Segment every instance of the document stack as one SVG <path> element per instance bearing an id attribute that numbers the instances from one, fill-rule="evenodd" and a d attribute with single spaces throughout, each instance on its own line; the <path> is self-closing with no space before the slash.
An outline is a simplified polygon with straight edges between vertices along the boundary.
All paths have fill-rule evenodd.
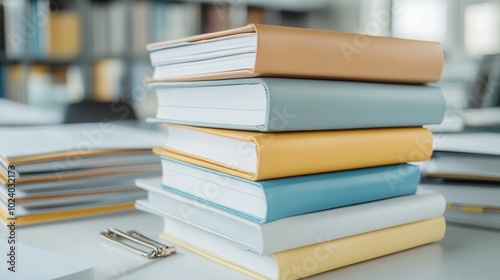
<path id="1" fill-rule="evenodd" d="M 500 151 L 499 147 L 500 139 L 500 133 L 483 132 L 475 133 L 435 134 L 436 138 L 433 157 L 422 165 L 423 183 L 420 188 L 440 192 L 446 199 L 448 205 L 444 215 L 448 221 L 466 224 L 500 229 Z"/>
<path id="2" fill-rule="evenodd" d="M 138 180 L 136 185 L 148 191 L 148 198 L 137 202 L 135 207 L 164 217 L 163 238 L 208 258 L 256 278 L 293 279 L 305 277 L 440 240 L 445 232 L 444 210 L 446 201 L 440 194 L 430 191 L 416 191 L 420 173 L 418 167 L 407 163 L 427 160 L 432 154 L 432 135 L 423 125 L 441 123 L 446 104 L 439 88 L 422 85 L 439 79 L 443 62 L 443 51 L 438 43 L 253 24 L 246 27 L 148 45 L 154 72 L 150 85 L 157 90 L 159 105 L 155 122 L 165 124 L 168 135 L 163 146 L 153 149 L 162 158 L 163 178 Z M 360 35 L 366 44 L 359 45 Z"/>
<path id="3" fill-rule="evenodd" d="M 107 123 L 89 123 L 85 124 L 57 125 L 29 127 L 8 127 L 0 128 L 0 198 L 0 218 L 5 225 L 13 222 L 18 226 L 64 219 L 75 218 L 133 209 L 135 200 L 145 197 L 145 192 L 135 187 L 134 180 L 138 177 L 145 177 L 157 176 L 161 172 L 160 161 L 151 151 L 152 147 L 159 145 L 164 141 L 164 132 L 153 131 Z"/>

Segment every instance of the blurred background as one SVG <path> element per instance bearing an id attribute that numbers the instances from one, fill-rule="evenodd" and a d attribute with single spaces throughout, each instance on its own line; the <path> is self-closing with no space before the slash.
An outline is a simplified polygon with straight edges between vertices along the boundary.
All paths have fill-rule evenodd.
<path id="1" fill-rule="evenodd" d="M 500 53 L 500 0 L 341 0 L 337 1 L 315 0 L 243 0 L 221 1 L 188 0 L 182 1 L 134 0 L 0 0 L 0 98 L 20 102 L 44 109 L 63 112 L 69 104 L 82 101 L 106 101 L 121 100 L 131 103 L 139 118 L 153 116 L 156 110 L 155 97 L 147 88 L 146 80 L 152 73 L 145 45 L 149 43 L 242 26 L 250 22 L 397 37 L 441 42 L 445 50 L 445 68 L 439 83 L 445 94 L 450 109 L 447 116 L 449 129 L 459 128 L 469 107 L 472 121 L 500 122 L 498 111 L 478 116 L 475 109 L 500 107 L 500 58 L 496 54 Z"/>

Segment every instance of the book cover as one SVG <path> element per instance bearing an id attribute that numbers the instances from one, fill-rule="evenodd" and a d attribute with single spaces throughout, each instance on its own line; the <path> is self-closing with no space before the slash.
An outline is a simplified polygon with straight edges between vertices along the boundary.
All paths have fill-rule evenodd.
<path id="1" fill-rule="evenodd" d="M 436 217 L 442 215 L 446 204 L 443 196 L 435 192 L 419 190 L 415 195 L 410 195 L 376 201 L 289 217 L 263 224 L 246 219 L 238 215 L 217 207 L 162 189 L 160 177 L 152 179 L 141 179 L 136 182 L 138 186 L 148 191 L 148 199 L 136 201 L 136 208 L 159 216 L 172 218 L 219 236 L 241 248 L 262 255 L 269 254 L 316 243 L 318 239 L 331 240 L 362 233 Z M 282 238 L 283 232 L 287 232 L 287 238 Z"/>
<path id="2" fill-rule="evenodd" d="M 253 34 L 256 39 L 253 55 L 249 58 L 250 64 L 235 70 L 218 72 L 200 73 L 183 76 L 173 76 L 169 78 L 163 78 L 160 74 L 156 79 L 165 81 L 182 80 L 200 80 L 223 79 L 268 76 L 314 78 L 349 80 L 365 80 L 382 82 L 415 83 L 435 82 L 439 79 L 443 66 L 444 56 L 441 44 L 437 42 L 432 42 L 411 40 L 318 30 L 255 24 L 250 24 L 245 27 L 210 33 L 164 42 L 147 45 L 150 52 L 160 51 L 165 48 L 174 47 L 192 46 L 200 43 L 244 35 Z M 360 46 L 356 42 L 361 38 L 368 42 Z M 154 53 L 152 56 L 153 66 L 157 66 Z M 207 48 L 202 48 L 203 52 L 207 52 Z"/>
<path id="3" fill-rule="evenodd" d="M 193 127 L 174 125 L 167 125 L 168 136 L 163 147 L 154 148 L 154 152 L 160 155 L 253 181 L 352 169 L 404 163 L 427 160 L 432 155 L 432 136 L 429 130 L 420 127 L 406 128 L 392 128 L 328 131 L 308 131 L 302 132 L 268 133 Z"/>
<path id="4" fill-rule="evenodd" d="M 446 224 L 443 217 L 439 217 L 403 225 L 351 236 L 331 241 L 320 241 L 315 244 L 280 252 L 270 255 L 260 256 L 241 249 L 226 242 L 220 238 L 179 221 L 166 217 L 164 217 L 164 227 L 169 230 L 161 234 L 162 238 L 181 246 L 193 252 L 211 260 L 239 271 L 255 279 L 299 279 L 360 262 L 383 256 L 441 240 L 445 233 Z"/>
<path id="5" fill-rule="evenodd" d="M 420 126 L 428 124 L 437 124 L 442 121 L 446 107 L 443 95 L 439 88 L 431 86 L 373 83 L 303 79 L 271 78 L 258 78 L 256 79 L 238 79 L 217 81 L 154 83 L 149 85 L 156 90 L 159 102 L 156 122 L 161 122 L 245 130 L 276 131 L 326 130 L 384 127 L 397 127 Z"/>
<path id="6" fill-rule="evenodd" d="M 415 194 L 419 177 L 419 168 L 414 165 L 395 165 L 325 173 L 265 180 L 255 182 L 208 169 L 184 163 L 167 158 L 162 158 L 163 174 L 162 184 L 165 189 L 240 215 L 246 218 L 260 223 L 264 223 L 291 216 L 366 202 L 406 195 Z"/>

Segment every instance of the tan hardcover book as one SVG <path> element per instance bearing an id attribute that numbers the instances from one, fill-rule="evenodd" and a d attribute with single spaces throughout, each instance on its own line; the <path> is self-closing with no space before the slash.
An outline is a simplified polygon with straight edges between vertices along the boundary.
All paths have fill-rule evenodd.
<path id="1" fill-rule="evenodd" d="M 146 47 L 151 53 L 151 59 L 155 70 L 154 81 L 186 81 L 268 76 L 329 79 L 356 80 L 408 83 L 419 83 L 434 82 L 440 79 L 444 58 L 441 43 L 422 41 L 317 30 L 256 24 L 251 24 L 244 27 L 189 37 L 181 39 L 150 44 Z"/>

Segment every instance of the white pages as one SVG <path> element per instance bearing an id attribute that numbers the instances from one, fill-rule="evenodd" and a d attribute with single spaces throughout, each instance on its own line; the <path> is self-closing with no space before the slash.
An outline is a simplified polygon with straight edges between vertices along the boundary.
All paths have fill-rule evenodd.
<path id="1" fill-rule="evenodd" d="M 265 125 L 266 119 L 266 110 L 267 106 L 266 89 L 261 83 L 246 83 L 240 84 L 203 86 L 183 87 L 162 87 L 162 83 L 150 85 L 156 88 L 158 100 L 157 121 L 176 123 L 203 123 L 219 125 L 252 126 L 261 126 Z"/>
<path id="2" fill-rule="evenodd" d="M 165 46 L 150 50 L 150 57 L 152 64 L 155 68 L 153 78 L 158 79 L 171 78 L 211 73 L 253 69 L 256 57 L 257 37 L 256 33 L 247 33 L 194 42 L 185 42 L 177 44 Z"/>
<path id="3" fill-rule="evenodd" d="M 181 152 L 187 154 L 193 155 L 219 163 L 223 165 L 233 166 L 239 169 L 252 173 L 256 173 L 257 167 L 257 146 L 252 142 L 226 137 L 191 129 L 175 126 L 167 126 L 168 135 L 166 140 L 164 146 Z M 203 142 L 203 145 L 198 144 Z"/>

